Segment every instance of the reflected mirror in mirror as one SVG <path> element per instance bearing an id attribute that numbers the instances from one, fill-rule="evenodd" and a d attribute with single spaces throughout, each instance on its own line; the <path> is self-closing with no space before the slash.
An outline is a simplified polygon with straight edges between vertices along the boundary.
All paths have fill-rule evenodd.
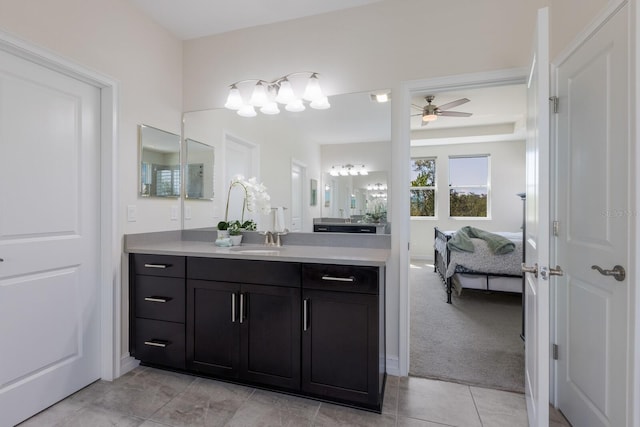
<path id="1" fill-rule="evenodd" d="M 214 148 L 206 144 L 187 138 L 185 141 L 186 146 L 185 151 L 185 198 L 190 199 L 197 199 L 212 200 L 214 196 Z"/>
<path id="2" fill-rule="evenodd" d="M 180 164 L 180 136 L 160 129 L 145 125 L 139 125 L 139 153 L 140 159 L 139 194 L 144 197 L 158 197 L 175 198 L 179 197 L 181 184 L 180 179 L 181 173 Z"/>
<path id="3" fill-rule="evenodd" d="M 333 176 L 328 173 L 324 173 L 324 185 L 325 200 L 322 212 L 324 217 L 349 219 L 360 222 L 375 223 L 386 222 L 388 191 L 388 171 L 369 171 L 367 175 L 361 176 Z"/>
<path id="4" fill-rule="evenodd" d="M 214 189 L 216 197 L 208 203 L 199 202 L 183 203 L 183 229 L 215 227 L 225 216 L 229 178 L 238 172 L 247 178 L 254 176 L 266 186 L 272 207 L 285 207 L 285 227 L 291 230 L 293 221 L 302 225 L 298 228 L 304 232 L 313 232 L 313 218 L 326 217 L 331 209 L 339 209 L 332 192 L 325 189 L 325 173 L 329 171 L 331 165 L 357 162 L 372 171 L 385 171 L 385 178 L 370 182 L 387 182 L 386 175 L 390 168 L 391 148 L 391 107 L 389 102 L 381 104 L 373 101 L 370 91 L 329 96 L 330 109 L 320 110 L 309 108 L 301 112 L 293 113 L 282 108 L 279 115 L 267 115 L 260 113 L 253 118 L 240 117 L 234 110 L 217 109 L 186 112 L 183 117 L 184 129 L 183 140 L 191 139 L 215 147 Z M 298 210 L 293 209 L 292 158 L 305 166 L 306 185 L 300 186 L 300 218 L 296 217 Z M 249 216 L 258 223 L 258 229 L 265 230 L 274 226 L 273 216 L 246 212 L 245 219 Z M 366 212 L 366 193 L 355 197 L 353 212 Z M 340 207 L 346 212 L 352 210 L 350 199 L 348 207 Z M 316 180 L 314 200 L 311 181 Z M 232 200 L 230 210 L 240 205 Z M 353 188 L 365 188 L 368 182 Z M 190 202 L 187 193 L 184 202 Z"/>

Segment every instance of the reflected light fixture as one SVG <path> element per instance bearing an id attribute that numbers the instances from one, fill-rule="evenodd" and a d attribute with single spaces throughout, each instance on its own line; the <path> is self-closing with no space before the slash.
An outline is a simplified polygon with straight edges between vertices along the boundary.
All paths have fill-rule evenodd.
<path id="1" fill-rule="evenodd" d="M 230 85 L 228 96 L 225 104 L 225 108 L 237 111 L 238 115 L 245 117 L 256 117 L 256 106 L 261 113 L 269 115 L 280 114 L 279 104 L 283 104 L 286 111 L 293 112 L 303 112 L 306 108 L 304 101 L 313 109 L 323 110 L 331 107 L 329 101 L 322 91 L 317 72 L 295 72 L 271 81 L 251 79 L 239 81 Z M 239 86 L 247 86 L 247 92 L 251 90 L 250 96 L 243 97 Z M 297 83 L 304 84 L 304 92 L 300 86 L 299 90 L 303 95 L 297 95 L 295 87 Z"/>
<path id="2" fill-rule="evenodd" d="M 352 164 L 347 164 L 336 167 L 335 165 L 330 168 L 329 174 L 332 176 L 347 176 L 368 175 L 368 172 L 364 164 L 360 166 L 355 166 Z"/>

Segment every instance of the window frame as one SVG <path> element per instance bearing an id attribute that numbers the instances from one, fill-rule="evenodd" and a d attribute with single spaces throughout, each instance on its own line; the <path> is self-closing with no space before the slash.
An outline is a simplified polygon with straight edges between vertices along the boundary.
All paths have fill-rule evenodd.
<path id="1" fill-rule="evenodd" d="M 438 177 L 437 179 L 438 165 L 437 156 L 412 156 L 410 160 L 412 166 L 416 160 L 433 160 L 434 164 L 434 185 L 430 186 L 415 186 L 409 185 L 410 201 L 410 212 L 411 210 L 411 194 L 412 190 L 433 190 L 434 194 L 434 207 L 433 216 L 419 215 L 418 216 L 410 215 L 411 220 L 438 220 Z"/>
<path id="2" fill-rule="evenodd" d="M 453 155 L 448 155 L 448 189 L 447 187 L 448 195 L 447 199 L 448 201 L 448 216 L 450 219 L 461 220 L 491 220 L 491 160 L 491 154 L 475 154 Z M 486 188 L 486 216 L 455 216 L 451 215 L 451 189 L 462 188 L 468 189 L 471 188 Z M 487 168 L 486 185 L 451 185 L 451 159 L 460 159 L 463 158 L 487 158 Z"/>

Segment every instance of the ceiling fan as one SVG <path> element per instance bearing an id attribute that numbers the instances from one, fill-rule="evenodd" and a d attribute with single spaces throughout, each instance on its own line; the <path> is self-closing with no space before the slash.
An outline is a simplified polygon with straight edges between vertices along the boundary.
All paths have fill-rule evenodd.
<path id="1" fill-rule="evenodd" d="M 469 99 L 463 98 L 438 106 L 431 104 L 435 97 L 434 95 L 429 95 L 425 97 L 427 104 L 423 107 L 412 104 L 413 107 L 423 111 L 419 114 L 415 114 L 414 116 L 422 115 L 421 126 L 425 126 L 431 121 L 436 120 L 438 116 L 463 117 L 468 117 L 472 115 L 472 113 L 452 111 L 447 111 L 449 109 L 471 101 Z"/>

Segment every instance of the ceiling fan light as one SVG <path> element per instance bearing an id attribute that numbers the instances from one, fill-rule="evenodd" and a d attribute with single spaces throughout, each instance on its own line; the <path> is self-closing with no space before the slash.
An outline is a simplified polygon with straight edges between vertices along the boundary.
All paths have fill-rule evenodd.
<path id="1" fill-rule="evenodd" d="M 238 110 L 242 107 L 243 103 L 239 90 L 236 85 L 232 85 L 229 91 L 228 97 L 226 102 L 224 106 L 228 109 L 234 110 Z"/>
<path id="2" fill-rule="evenodd" d="M 252 94 L 250 100 L 250 104 L 257 107 L 262 107 L 268 103 L 268 98 L 266 90 L 264 86 L 260 80 L 255 86 Z"/>
<path id="3" fill-rule="evenodd" d="M 305 110 L 305 107 L 301 99 L 296 99 L 286 105 L 285 109 L 290 112 L 300 112 Z"/>
<path id="4" fill-rule="evenodd" d="M 288 104 L 296 99 L 293 89 L 289 81 L 286 78 L 280 82 L 279 87 L 275 101 L 282 104 Z"/>
<path id="5" fill-rule="evenodd" d="M 269 102 L 264 106 L 260 108 L 260 112 L 267 115 L 275 115 L 280 113 L 277 103 L 272 101 L 273 102 Z"/>
<path id="6" fill-rule="evenodd" d="M 311 108 L 320 110 L 329 109 L 330 107 L 330 103 L 328 102 L 328 98 L 325 96 L 321 98 L 322 99 L 312 101 L 309 105 Z"/>
<path id="7" fill-rule="evenodd" d="M 312 101 L 321 100 L 324 96 L 320 86 L 318 78 L 316 73 L 313 73 L 309 78 L 302 98 L 308 101 Z"/>
<path id="8" fill-rule="evenodd" d="M 435 114 L 424 114 L 422 117 L 422 121 L 425 122 L 429 122 L 437 120 L 437 115 Z"/>
<path id="9" fill-rule="evenodd" d="M 244 104 L 239 110 L 238 108 L 237 114 L 241 116 L 242 117 L 255 117 L 257 114 L 253 106 L 252 105 Z"/>

